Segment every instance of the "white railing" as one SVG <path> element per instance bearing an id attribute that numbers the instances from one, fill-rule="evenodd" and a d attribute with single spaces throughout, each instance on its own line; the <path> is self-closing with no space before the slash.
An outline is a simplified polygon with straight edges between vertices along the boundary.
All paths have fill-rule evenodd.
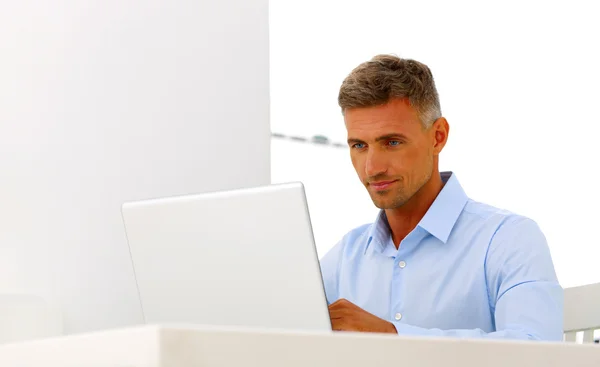
<path id="1" fill-rule="evenodd" d="M 234 329 L 185 326 L 175 327 L 148 326 L 41 340 L 0 346 L 0 367 L 71 367 L 94 366 L 179 367 L 213 367 L 246 366 L 275 367 L 323 367 L 340 366 L 349 367 L 408 366 L 431 367 L 506 367 L 561 366 L 600 367 L 600 347 L 561 342 L 547 343 L 520 341 L 462 340 L 451 338 L 415 338 L 390 335 L 377 335 L 350 333 L 330 333 L 254 330 L 238 330 Z"/>
<path id="2" fill-rule="evenodd" d="M 597 343 L 600 338 L 600 283 L 568 288 L 565 289 L 564 323 L 564 340 L 568 342 L 585 343 Z"/>

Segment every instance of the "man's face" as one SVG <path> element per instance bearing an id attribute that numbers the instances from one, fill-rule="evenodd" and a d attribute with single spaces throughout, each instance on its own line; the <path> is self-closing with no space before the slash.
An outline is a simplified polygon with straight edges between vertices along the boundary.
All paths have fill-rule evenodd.
<path id="1" fill-rule="evenodd" d="M 381 209 L 394 209 L 402 206 L 429 181 L 434 169 L 434 160 L 446 140 L 447 124 L 444 119 L 437 120 L 430 129 L 424 129 L 415 110 L 411 107 L 406 99 L 395 99 L 382 106 L 349 109 L 345 111 L 344 117 L 347 130 L 352 162 L 359 177 L 367 189 L 375 205 Z M 446 124 L 446 134 L 442 133 L 440 142 L 440 120 Z"/>

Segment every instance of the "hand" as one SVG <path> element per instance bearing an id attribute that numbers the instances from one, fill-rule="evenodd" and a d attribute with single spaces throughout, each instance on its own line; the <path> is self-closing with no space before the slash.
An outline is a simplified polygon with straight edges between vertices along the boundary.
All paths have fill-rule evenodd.
<path id="1" fill-rule="evenodd" d="M 349 301 L 345 299 L 340 299 L 328 306 L 333 331 L 351 331 L 364 332 L 387 333 L 397 334 L 397 330 L 393 324 L 374 315 L 362 309 Z"/>

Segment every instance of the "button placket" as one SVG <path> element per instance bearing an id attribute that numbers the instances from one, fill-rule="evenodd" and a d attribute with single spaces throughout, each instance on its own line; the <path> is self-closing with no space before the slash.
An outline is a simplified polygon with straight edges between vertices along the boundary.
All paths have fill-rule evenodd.
<path id="1" fill-rule="evenodd" d="M 394 321 L 401 321 L 404 316 L 402 312 L 403 303 L 403 299 L 407 293 L 404 292 L 405 284 L 405 279 L 406 279 L 404 274 L 407 263 L 405 260 L 400 260 L 395 264 L 395 268 L 393 272 L 394 276 L 393 283 L 392 298 L 390 304 L 391 308 L 390 309 L 391 316 Z M 402 251 L 402 246 L 396 257 L 396 259 L 402 258 L 406 255 L 405 251 Z"/>

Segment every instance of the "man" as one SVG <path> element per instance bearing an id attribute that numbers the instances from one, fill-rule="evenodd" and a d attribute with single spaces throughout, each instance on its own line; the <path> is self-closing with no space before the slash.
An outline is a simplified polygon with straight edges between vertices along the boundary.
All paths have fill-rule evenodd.
<path id="1" fill-rule="evenodd" d="M 428 67 L 420 62 L 388 55 L 379 55 L 355 68 L 344 81 L 339 92 L 339 102 L 346 126 L 352 164 L 375 205 L 381 210 L 374 223 L 353 229 L 323 257 L 321 264 L 333 330 L 393 333 L 410 335 L 562 341 L 563 296 L 544 235 L 531 219 L 469 199 L 452 172 L 439 172 L 438 161 L 449 135 L 449 124 L 442 115 L 433 76 Z"/>

